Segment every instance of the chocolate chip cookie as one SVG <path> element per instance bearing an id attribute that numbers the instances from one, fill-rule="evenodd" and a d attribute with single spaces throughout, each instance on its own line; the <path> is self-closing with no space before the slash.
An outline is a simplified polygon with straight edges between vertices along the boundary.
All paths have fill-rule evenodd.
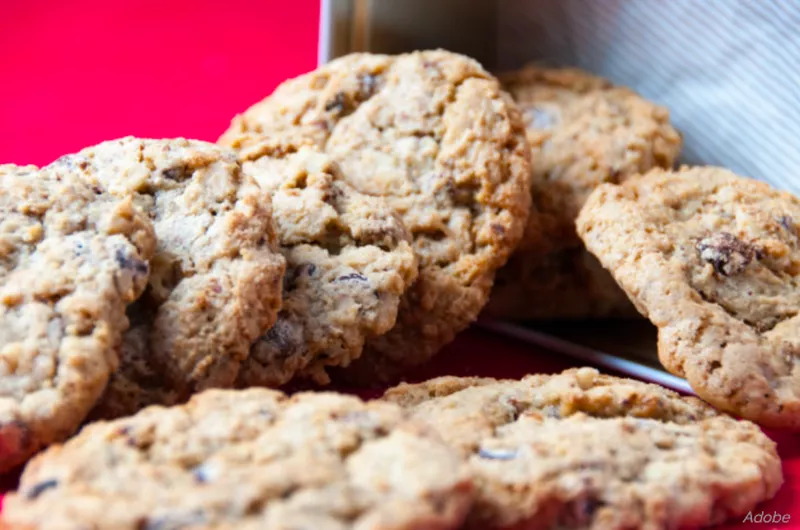
<path id="1" fill-rule="evenodd" d="M 590 192 L 602 183 L 621 183 L 654 167 L 671 168 L 678 157 L 682 139 L 670 123 L 668 110 L 648 101 L 629 89 L 615 86 L 607 80 L 576 69 L 551 69 L 528 65 L 520 70 L 501 76 L 501 81 L 519 106 L 526 126 L 532 157 L 534 213 L 530 217 L 520 248 L 500 272 L 486 312 L 497 317 L 524 319 L 569 318 L 637 315 L 629 300 L 612 279 L 585 251 L 575 231 L 574 220 Z"/>
<path id="2" fill-rule="evenodd" d="M 800 199 L 717 167 L 695 167 L 672 172 L 656 170 L 621 187 L 602 186 L 590 196 L 576 224 L 587 247 L 615 277 L 642 313 L 659 328 L 658 350 L 661 362 L 670 372 L 686 378 L 697 394 L 717 407 L 767 426 L 800 430 L 800 341 L 798 309 L 800 305 L 800 243 L 795 219 L 800 221 Z"/>
<path id="3" fill-rule="evenodd" d="M 365 403 L 356 398 L 332 393 L 297 394 L 290 398 L 279 392 L 255 388 L 241 391 L 210 390 L 194 396 L 186 405 L 168 408 L 151 407 L 130 418 L 88 425 L 73 439 L 40 455 L 25 469 L 18 491 L 6 498 L 1 521 L 14 529 L 83 528 L 125 530 L 190 528 L 197 529 L 246 528 L 344 530 L 410 530 L 420 528 L 443 530 L 460 527 L 474 493 L 461 459 L 429 427 L 409 421 L 401 407 L 388 403 Z"/>
<path id="4" fill-rule="evenodd" d="M 465 527 L 572 528 L 605 530 L 639 528 L 695 528 L 743 515 L 776 492 L 782 483 L 781 464 L 774 445 L 755 424 L 726 417 L 694 398 L 685 398 L 658 386 L 603 375 L 588 367 L 553 375 L 530 375 L 521 381 L 444 377 L 416 385 L 401 385 L 388 391 L 383 399 L 397 403 L 410 410 L 413 416 L 430 423 L 466 459 L 478 492 Z"/>
<path id="5" fill-rule="evenodd" d="M 503 265 L 521 237 L 530 206 L 530 165 L 523 124 L 515 105 L 501 90 L 499 83 L 472 59 L 444 51 L 425 51 L 395 56 L 356 54 L 338 59 L 310 73 L 284 83 L 270 96 L 237 117 L 219 142 L 232 146 L 242 134 L 275 136 L 297 144 L 310 143 L 339 163 L 348 182 L 364 194 L 383 197 L 400 215 L 412 235 L 414 248 L 420 260 L 420 276 L 402 299 L 396 325 L 388 333 L 368 341 L 361 357 L 336 376 L 369 385 L 394 377 L 408 367 L 425 361 L 475 319 L 487 300 L 496 269 Z"/>
<path id="6" fill-rule="evenodd" d="M 129 197 L 116 198 L 78 179 L 29 166 L 1 165 L 0 170 L 0 474 L 23 462 L 44 446 L 63 440 L 74 432 L 101 394 L 111 372 L 116 366 L 120 337 L 128 326 L 124 308 L 146 288 L 149 270 L 148 261 L 156 247 L 153 227 L 146 215 L 136 209 Z"/>
<path id="7" fill-rule="evenodd" d="M 93 186 L 119 196 L 134 196 L 134 201 L 152 218 L 158 240 L 158 248 L 151 262 L 151 278 L 143 300 L 150 308 L 148 354 L 176 391 L 186 393 L 205 388 L 232 385 L 252 343 L 274 323 L 281 302 L 281 287 L 285 263 L 277 248 L 269 195 L 250 176 L 244 175 L 233 152 L 208 143 L 181 139 L 167 140 L 148 140 L 129 137 L 103 143 L 57 160 L 48 168 L 59 174 L 76 174 Z"/>
<path id="8" fill-rule="evenodd" d="M 280 249 L 288 264 L 283 287 L 283 304 L 275 325 L 255 343 L 239 374 L 239 386 L 279 386 L 296 375 L 328 383 L 327 366 L 347 366 L 360 356 L 365 342 L 390 330 L 395 324 L 401 297 L 417 277 L 418 268 L 409 233 L 398 216 L 383 199 L 361 194 L 348 184 L 338 166 L 329 156 L 314 149 L 256 137 L 241 137 L 235 142 L 246 173 L 253 176 L 272 196 L 273 209 Z"/>

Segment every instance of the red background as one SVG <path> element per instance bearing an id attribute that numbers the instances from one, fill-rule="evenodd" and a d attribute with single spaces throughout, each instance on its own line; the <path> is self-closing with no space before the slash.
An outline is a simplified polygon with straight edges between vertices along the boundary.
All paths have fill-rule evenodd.
<path id="1" fill-rule="evenodd" d="M 46 164 L 59 156 L 98 142 L 126 135 L 150 137 L 184 136 L 214 141 L 227 126 L 232 115 L 268 94 L 280 81 L 312 69 L 316 63 L 319 3 L 315 0 L 231 0 L 223 1 L 197 0 L 1 0 L 0 5 L 0 162 Z M 471 331 L 451 345 L 433 364 L 416 374 L 416 379 L 445 373 L 516 377 L 532 372 L 555 371 L 569 366 L 571 362 L 522 344 L 478 331 Z M 769 433 L 779 443 L 787 481 L 777 498 L 759 508 L 766 512 L 791 513 L 794 523 L 774 525 L 735 525 L 725 528 L 800 528 L 800 507 L 796 507 L 800 485 L 800 453 L 797 436 L 786 433 Z"/>

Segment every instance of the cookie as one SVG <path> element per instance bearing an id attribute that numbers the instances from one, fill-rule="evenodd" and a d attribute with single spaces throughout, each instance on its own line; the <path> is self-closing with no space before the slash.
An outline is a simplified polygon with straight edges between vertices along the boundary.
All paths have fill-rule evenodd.
<path id="1" fill-rule="evenodd" d="M 500 79 L 519 107 L 525 122 L 532 163 L 532 194 L 535 213 L 530 216 L 520 248 L 507 267 L 498 272 L 498 278 L 488 310 L 493 316 L 518 319 L 571 318 L 636 315 L 632 305 L 607 273 L 592 264 L 575 232 L 574 221 L 589 194 L 601 183 L 621 183 L 655 167 L 671 168 L 679 154 L 682 143 L 681 137 L 671 124 L 668 110 L 646 100 L 628 88 L 615 86 L 607 80 L 577 69 L 552 69 L 529 65 L 519 70 L 503 75 Z M 590 287 L 583 294 L 583 302 L 573 286 L 588 282 Z M 552 270 L 555 263 L 565 264 L 556 270 Z M 564 287 L 553 287 L 557 281 Z"/>
<path id="2" fill-rule="evenodd" d="M 295 376 L 315 379 L 319 383 L 329 383 L 326 367 L 347 365 L 361 355 L 365 341 L 384 334 L 394 326 L 401 298 L 417 277 L 418 268 L 409 233 L 398 216 L 383 199 L 360 194 L 346 182 L 337 164 L 327 155 L 310 148 L 271 140 L 242 138 L 234 145 L 239 149 L 245 173 L 253 176 L 271 194 L 279 247 L 288 264 L 283 286 L 283 304 L 275 325 L 253 345 L 249 358 L 243 363 L 238 379 L 239 386 L 280 386 Z"/>
<path id="3" fill-rule="evenodd" d="M 414 385 L 404 385 L 388 390 L 383 399 L 405 406 L 417 418 L 431 423 L 466 460 L 478 492 L 465 528 L 508 527 L 523 528 L 581 528 L 603 530 L 638 528 L 693 528 L 744 515 L 759 502 L 774 495 L 782 483 L 781 463 L 774 444 L 754 424 L 721 415 L 695 398 L 686 398 L 655 385 L 602 375 L 592 368 L 579 368 L 556 375 L 533 375 L 519 381 L 445 377 Z"/>
<path id="4" fill-rule="evenodd" d="M 800 304 L 800 243 L 795 219 L 800 221 L 800 199 L 718 167 L 695 167 L 672 172 L 657 170 L 622 187 L 601 186 L 589 199 L 576 224 L 587 247 L 615 277 L 639 309 L 658 329 L 658 352 L 661 363 L 673 374 L 686 378 L 697 394 L 717 407 L 767 426 L 800 430 L 800 371 L 797 360 L 800 343 L 798 308 Z"/>
<path id="5" fill-rule="evenodd" d="M 0 473 L 7 471 L 26 460 L 42 447 L 63 440 L 74 432 L 101 394 L 111 372 L 116 367 L 120 336 L 128 328 L 125 307 L 140 295 L 147 283 L 149 270 L 147 261 L 155 249 L 154 229 L 147 216 L 135 208 L 130 198 L 117 199 L 77 179 L 28 166 L 0 165 Z"/>
<path id="6" fill-rule="evenodd" d="M 409 421 L 401 408 L 388 403 L 365 403 L 357 398 L 333 393 L 299 393 L 290 398 L 277 391 L 255 388 L 241 391 L 210 390 L 194 396 L 186 405 L 168 408 L 151 407 L 130 418 L 90 425 L 63 446 L 51 448 L 29 464 L 22 476 L 18 491 L 6 498 L 1 521 L 14 529 L 83 528 L 124 530 L 188 528 L 199 529 L 240 528 L 362 530 L 450 529 L 459 527 L 472 499 L 472 487 L 461 459 L 426 426 Z"/>
<path id="7" fill-rule="evenodd" d="M 418 279 L 402 299 L 396 325 L 388 333 L 368 341 L 361 357 L 346 369 L 336 371 L 338 377 L 369 385 L 394 377 L 407 368 L 428 359 L 475 319 L 487 300 L 496 269 L 503 265 L 521 237 L 530 204 L 530 157 L 519 112 L 497 83 L 476 61 L 446 51 L 425 51 L 395 56 L 356 54 L 340 58 L 309 73 L 281 84 L 273 94 L 235 119 L 219 142 L 234 146 L 242 134 L 274 136 L 295 144 L 310 143 L 338 162 L 347 181 L 363 194 L 383 197 L 401 216 L 410 233 L 421 265 Z"/>
<path id="8" fill-rule="evenodd" d="M 151 334 L 152 317 L 145 303 L 133 303 L 128 309 L 127 313 L 130 323 L 130 329 L 123 334 L 119 357 L 119 365 L 116 371 L 112 373 L 103 394 L 87 417 L 87 422 L 108 419 L 114 419 L 132 415 L 146 407 L 153 405 L 175 405 L 188 397 L 178 392 L 164 376 L 152 359 L 149 341 Z"/>
<path id="9" fill-rule="evenodd" d="M 484 316 L 514 320 L 546 320 L 550 319 L 613 318 L 638 319 L 642 317 L 613 278 L 592 255 L 582 247 L 575 247 L 541 255 L 522 252 L 511 257 L 506 265 L 498 272 L 489 302 L 484 310 Z"/>
<path id="10" fill-rule="evenodd" d="M 244 175 L 234 153 L 208 143 L 181 139 L 167 140 L 148 140 L 129 137 L 100 144 L 54 162 L 49 168 L 61 174 L 76 174 L 94 186 L 120 196 L 133 195 L 137 204 L 152 217 L 158 241 L 158 248 L 151 262 L 151 278 L 143 300 L 150 308 L 148 355 L 176 391 L 186 393 L 210 387 L 224 387 L 234 384 L 241 362 L 248 356 L 251 344 L 274 323 L 281 302 L 281 287 L 285 263 L 277 248 L 269 195 L 249 176 Z"/>

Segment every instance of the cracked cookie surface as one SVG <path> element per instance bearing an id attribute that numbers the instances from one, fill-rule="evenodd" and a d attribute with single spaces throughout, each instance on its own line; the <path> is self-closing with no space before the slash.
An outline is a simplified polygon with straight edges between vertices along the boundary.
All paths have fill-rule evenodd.
<path id="1" fill-rule="evenodd" d="M 405 369 L 428 359 L 475 319 L 487 300 L 496 269 L 504 264 L 522 235 L 530 204 L 530 156 L 520 115 L 497 81 L 473 60 L 444 51 L 426 51 L 396 56 L 355 54 L 334 61 L 310 73 L 284 83 L 270 96 L 237 117 L 219 142 L 231 145 L 243 134 L 281 137 L 296 144 L 311 143 L 338 162 L 347 181 L 362 193 L 383 197 L 401 216 L 411 235 L 420 263 L 419 278 L 402 299 L 395 327 L 384 335 L 368 341 L 361 357 L 344 370 L 337 370 L 336 376 L 362 384 L 374 384 L 397 376 Z"/>
<path id="2" fill-rule="evenodd" d="M 184 394 L 205 388 L 232 385 L 253 341 L 265 332 L 275 320 L 281 302 L 281 285 L 285 263 L 277 248 L 269 195 L 249 176 L 244 175 L 234 153 L 209 143 L 182 139 L 154 140 L 129 137 L 103 143 L 57 160 L 48 168 L 59 173 L 78 175 L 87 182 L 114 195 L 129 196 L 152 218 L 159 245 L 151 261 L 151 277 L 143 299 L 151 313 L 147 355 L 175 389 Z"/>
<path id="3" fill-rule="evenodd" d="M 389 331 L 396 321 L 400 299 L 417 277 L 417 260 L 411 245 L 411 237 L 399 217 L 384 200 L 359 193 L 347 183 L 338 166 L 330 157 L 313 149 L 265 139 L 242 140 L 236 144 L 245 173 L 252 175 L 264 189 L 271 193 L 279 247 L 287 263 L 282 307 L 274 326 L 253 345 L 250 356 L 242 366 L 237 383 L 241 386 L 280 386 L 296 375 L 328 383 L 327 367 L 347 365 L 361 355 L 365 341 Z"/>
<path id="4" fill-rule="evenodd" d="M 495 316 L 522 319 L 633 316 L 636 312 L 628 299 L 607 273 L 588 256 L 575 232 L 574 221 L 589 194 L 601 183 L 620 183 L 656 167 L 671 168 L 680 153 L 681 137 L 670 123 L 668 110 L 648 101 L 628 88 L 615 86 L 607 80 L 573 68 L 546 68 L 529 65 L 521 69 L 500 76 L 501 82 L 520 108 L 527 131 L 527 138 L 531 149 L 533 209 L 519 249 L 510 260 L 509 266 L 501 269 L 487 311 Z M 587 289 L 572 289 L 574 284 L 583 284 Z M 552 270 L 555 263 L 563 263 L 560 270 Z"/>
<path id="5" fill-rule="evenodd" d="M 687 398 L 655 385 L 602 375 L 592 368 L 580 368 L 553 375 L 533 375 L 517 381 L 482 378 L 443 377 L 419 384 L 403 384 L 388 391 L 383 398 L 409 409 L 414 417 L 430 423 L 466 459 L 478 494 L 465 527 L 573 528 L 605 530 L 636 528 L 681 528 L 715 524 L 753 509 L 757 503 L 774 495 L 782 483 L 781 463 L 774 444 L 754 424 L 726 417 L 695 398 Z"/>
<path id="6" fill-rule="evenodd" d="M 135 208 L 130 198 L 118 199 L 73 177 L 64 177 L 30 166 L 0 165 L 0 358 L 0 474 L 22 463 L 44 446 L 61 441 L 73 433 L 102 393 L 110 373 L 116 366 L 120 335 L 129 327 L 124 308 L 141 294 L 147 283 L 149 270 L 147 261 L 155 249 L 154 229 L 147 216 Z"/>
<path id="7" fill-rule="evenodd" d="M 402 409 L 390 403 L 363 403 L 359 398 L 330 393 L 305 393 L 288 397 L 277 391 L 256 388 L 238 391 L 210 390 L 194 396 L 186 405 L 168 408 L 151 407 L 132 417 L 90 425 L 68 442 L 41 455 L 25 469 L 18 492 L 6 498 L 1 522 L 18 529 L 78 528 L 148 530 L 190 527 L 196 529 L 249 528 L 343 530 L 410 530 L 418 528 L 445 530 L 460 526 L 472 497 L 472 487 L 461 459 L 429 427 L 409 421 Z"/>
<path id="8" fill-rule="evenodd" d="M 674 374 L 685 377 L 699 396 L 720 408 L 767 426 L 800 429 L 800 342 L 798 309 L 800 305 L 800 242 L 795 221 L 800 219 L 800 199 L 717 167 L 695 167 L 672 172 L 656 170 L 621 187 L 601 186 L 589 199 L 578 220 L 579 233 L 587 245 L 630 296 L 639 310 L 659 328 L 658 352 L 662 364 Z"/>

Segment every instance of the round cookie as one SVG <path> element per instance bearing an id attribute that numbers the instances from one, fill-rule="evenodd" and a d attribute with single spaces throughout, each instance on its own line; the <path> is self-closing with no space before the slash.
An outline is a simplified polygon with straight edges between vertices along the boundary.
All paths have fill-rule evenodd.
<path id="1" fill-rule="evenodd" d="M 575 247 L 541 255 L 521 252 L 512 256 L 504 267 L 498 271 L 489 302 L 483 312 L 484 316 L 514 320 L 576 319 L 594 317 L 617 318 L 642 318 L 620 287 L 594 256 L 581 247 Z"/>
<path id="2" fill-rule="evenodd" d="M 203 529 L 246 528 L 344 530 L 410 530 L 420 528 L 443 530 L 460 527 L 472 498 L 472 487 L 461 459 L 426 426 L 408 421 L 403 409 L 388 403 L 365 403 L 357 398 L 331 393 L 299 393 L 290 398 L 277 391 L 256 388 L 240 391 L 210 390 L 194 396 L 186 405 L 169 408 L 151 407 L 130 418 L 90 425 L 63 446 L 53 448 L 32 461 L 23 473 L 18 491 L 6 498 L 1 521 L 12 528 L 42 529 L 67 527 L 124 530 L 183 528 Z"/>
<path id="3" fill-rule="evenodd" d="M 425 51 L 395 56 L 356 54 L 340 58 L 308 74 L 285 82 L 270 96 L 237 117 L 219 142 L 235 146 L 242 134 L 273 136 L 298 144 L 309 142 L 338 162 L 347 181 L 364 194 L 382 197 L 398 212 L 411 233 L 420 264 L 419 278 L 403 297 L 395 327 L 382 336 L 369 340 L 362 356 L 346 369 L 336 371 L 337 377 L 368 385 L 392 378 L 410 366 L 426 361 L 475 319 L 486 302 L 496 269 L 503 265 L 521 237 L 530 206 L 530 157 L 519 112 L 497 83 L 475 60 L 444 51 Z"/>
<path id="4" fill-rule="evenodd" d="M 88 182 L 115 195 L 133 195 L 137 204 L 152 217 L 158 241 L 158 248 L 151 262 L 151 277 L 144 299 L 153 314 L 149 337 L 149 355 L 174 388 L 183 393 L 205 388 L 232 385 L 252 343 L 274 323 L 281 302 L 281 285 L 285 264 L 277 249 L 269 196 L 251 177 L 244 175 L 234 153 L 209 143 L 181 139 L 149 140 L 128 137 L 103 143 L 57 160 L 49 168 L 63 174 L 78 174 Z"/>
<path id="5" fill-rule="evenodd" d="M 587 255 L 575 232 L 574 221 L 590 192 L 602 183 L 621 183 L 654 167 L 671 168 L 678 157 L 682 142 L 679 134 L 670 123 L 668 110 L 646 100 L 628 88 L 614 86 L 609 81 L 577 69 L 553 69 L 530 65 L 504 75 L 499 79 L 520 108 L 526 128 L 532 163 L 532 193 L 534 208 L 520 246 L 507 267 L 500 270 L 487 312 L 496 317 L 523 319 L 635 316 L 637 312 L 609 275 Z M 588 288 L 576 293 L 573 285 L 586 284 Z"/>
<path id="6" fill-rule="evenodd" d="M 300 147 L 266 139 L 254 139 L 245 147 L 237 141 L 244 171 L 272 194 L 273 213 L 280 249 L 287 262 L 287 272 L 284 279 L 282 307 L 274 326 L 252 346 L 249 358 L 243 363 L 237 382 L 241 386 L 280 386 L 296 375 L 313 378 L 320 383 L 329 382 L 325 367 L 347 365 L 361 355 L 365 341 L 389 331 L 395 323 L 401 297 L 417 277 L 418 268 L 409 233 L 396 213 L 380 198 L 361 194 L 346 183 L 337 165 L 329 156 L 307 147 Z"/>
<path id="7" fill-rule="evenodd" d="M 111 372 L 116 366 L 120 337 L 128 326 L 124 308 L 145 290 L 149 271 L 147 262 L 156 247 L 153 228 L 147 217 L 135 208 L 130 198 L 117 199 L 71 176 L 60 177 L 48 171 L 29 166 L 0 165 L 0 473 L 7 471 L 26 460 L 44 446 L 63 440 L 74 432 L 101 394 Z"/>
<path id="8" fill-rule="evenodd" d="M 579 528 L 603 530 L 638 528 L 693 528 L 744 515 L 761 501 L 774 495 L 782 483 L 781 463 L 774 444 L 754 424 L 721 415 L 695 398 L 685 398 L 658 386 L 602 375 L 588 367 L 552 375 L 529 376 L 519 381 L 444 377 L 416 385 L 402 385 L 388 391 L 383 398 L 411 410 L 412 416 L 431 423 L 467 462 L 478 493 L 465 528 L 513 527 L 518 528 Z"/>
<path id="9" fill-rule="evenodd" d="M 720 168 L 695 167 L 672 172 L 657 170 L 622 187 L 602 186 L 590 197 L 576 224 L 587 247 L 615 277 L 642 313 L 659 328 L 658 350 L 661 363 L 674 374 L 685 377 L 699 396 L 720 408 L 767 426 L 800 430 L 800 318 L 797 311 L 800 306 L 800 243 L 796 220 L 800 219 L 800 199 Z"/>

